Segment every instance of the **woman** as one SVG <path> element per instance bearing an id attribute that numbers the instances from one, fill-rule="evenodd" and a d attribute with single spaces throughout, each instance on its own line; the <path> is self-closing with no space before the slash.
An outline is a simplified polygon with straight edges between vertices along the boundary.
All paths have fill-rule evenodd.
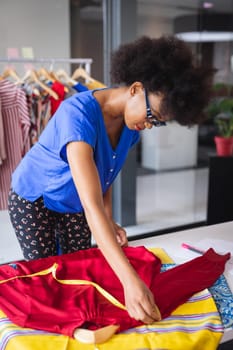
<path id="1" fill-rule="evenodd" d="M 126 232 L 113 221 L 111 206 L 111 186 L 116 176 L 122 167 L 129 150 L 139 139 L 139 132 L 145 128 L 150 129 L 154 126 L 165 125 L 166 121 L 174 119 L 181 124 L 190 126 L 203 120 L 203 110 L 209 99 L 213 70 L 196 67 L 190 50 L 185 43 L 173 37 L 162 37 L 158 39 L 143 37 L 130 44 L 123 45 L 113 54 L 111 75 L 113 81 L 120 86 L 79 93 L 63 102 L 46 127 L 39 140 L 26 155 L 15 171 L 12 178 L 12 188 L 9 195 L 9 213 L 25 259 L 35 259 L 57 254 L 56 243 L 58 237 L 61 253 L 68 253 L 80 249 L 86 249 L 90 247 L 92 233 L 99 248 L 121 282 L 124 290 L 125 303 L 130 316 L 149 324 L 160 317 L 151 292 L 141 280 L 126 258 L 120 246 L 127 246 Z"/>

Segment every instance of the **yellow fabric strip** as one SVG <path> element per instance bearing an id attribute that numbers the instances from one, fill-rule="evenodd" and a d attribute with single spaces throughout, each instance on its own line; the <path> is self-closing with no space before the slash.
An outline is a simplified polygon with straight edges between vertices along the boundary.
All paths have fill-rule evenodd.
<path id="1" fill-rule="evenodd" d="M 56 275 L 56 271 L 59 264 L 55 263 L 49 268 L 32 274 L 27 275 L 15 276 L 5 280 L 0 280 L 0 284 L 5 283 L 12 280 L 20 278 L 29 278 L 31 277 L 47 275 L 47 274 L 52 273 L 53 278 L 58 282 L 62 284 L 73 285 L 91 285 L 97 289 L 104 297 L 114 305 L 119 308 L 125 310 L 127 310 L 125 306 L 121 303 L 113 296 L 97 284 L 93 282 L 85 280 L 61 280 L 57 279 Z M 159 248 L 151 248 L 150 250 L 164 262 L 162 263 L 171 263 L 173 262 L 163 249 Z"/>
<path id="2" fill-rule="evenodd" d="M 152 252 L 156 257 L 160 258 L 160 260 L 161 260 L 163 264 L 174 263 L 174 262 L 171 258 L 166 252 L 163 248 L 148 248 L 148 250 Z"/>
<path id="3" fill-rule="evenodd" d="M 97 284 L 91 281 L 83 280 L 63 280 L 57 279 L 56 274 L 56 269 L 52 269 L 52 274 L 55 280 L 60 283 L 62 284 L 73 285 L 90 285 L 94 287 L 109 301 L 114 305 L 121 309 L 126 310 L 126 307 L 121 303 L 114 297 L 104 289 Z"/>
<path id="4" fill-rule="evenodd" d="M 4 280 L 0 280 L 0 284 L 2 284 L 10 281 L 13 280 L 21 278 L 35 277 L 36 276 L 46 275 L 52 272 L 57 266 L 54 266 L 58 264 L 55 264 L 53 265 L 49 268 L 35 273 L 26 275 L 14 276 L 8 279 Z"/>
<path id="5" fill-rule="evenodd" d="M 59 283 L 69 285 L 90 285 L 94 287 L 110 302 L 117 307 L 121 309 L 126 310 L 126 307 L 121 303 L 113 296 L 104 289 L 97 284 L 91 281 L 85 280 L 61 280 L 56 277 L 56 272 L 58 265 L 59 264 L 55 263 L 49 268 L 32 274 L 25 275 L 15 276 L 5 280 L 0 280 L 0 284 L 8 282 L 12 280 L 18 279 L 21 278 L 28 278 L 45 275 L 51 273 L 54 279 Z"/>

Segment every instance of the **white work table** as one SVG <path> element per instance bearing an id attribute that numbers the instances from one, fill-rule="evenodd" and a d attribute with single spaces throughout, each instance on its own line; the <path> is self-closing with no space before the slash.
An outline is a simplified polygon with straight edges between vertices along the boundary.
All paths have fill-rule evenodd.
<path id="1" fill-rule="evenodd" d="M 230 288 L 233 293 L 233 251 L 231 250 L 233 243 L 233 221 L 230 222 L 208 226 L 204 226 L 197 228 L 166 234 L 143 239 L 135 240 L 129 243 L 132 246 L 138 246 L 142 245 L 149 248 L 156 247 L 163 248 L 168 255 L 172 258 L 175 263 L 181 263 L 189 260 L 198 256 L 197 254 L 191 251 L 184 249 L 180 244 L 184 243 L 200 247 L 200 243 L 204 240 L 215 243 L 220 241 L 218 240 L 224 241 L 223 243 L 230 242 L 228 251 L 232 252 L 232 257 L 228 263 L 227 261 L 226 268 L 224 273 Z M 233 339 L 233 329 L 226 329 L 222 338 L 221 343 L 225 342 L 229 340 Z M 216 248 L 214 249 L 220 253 L 224 253 L 220 246 L 219 251 Z"/>

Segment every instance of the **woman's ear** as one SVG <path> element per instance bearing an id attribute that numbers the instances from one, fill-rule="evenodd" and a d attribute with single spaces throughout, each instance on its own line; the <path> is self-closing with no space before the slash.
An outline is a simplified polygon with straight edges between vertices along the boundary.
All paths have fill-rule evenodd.
<path id="1" fill-rule="evenodd" d="M 138 81 L 134 82 L 135 83 L 131 84 L 130 89 L 130 93 L 132 96 L 138 93 L 141 93 L 144 89 L 143 84 L 140 82 L 136 82 Z"/>

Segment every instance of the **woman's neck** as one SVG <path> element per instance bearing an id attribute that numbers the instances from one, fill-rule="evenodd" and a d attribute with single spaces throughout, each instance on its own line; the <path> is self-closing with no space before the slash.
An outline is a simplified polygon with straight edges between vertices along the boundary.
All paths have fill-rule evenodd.
<path id="1" fill-rule="evenodd" d="M 114 149 L 117 146 L 120 136 L 125 124 L 124 121 L 124 113 L 126 98 L 126 92 L 127 88 L 123 87 L 118 88 L 113 88 L 95 91 L 94 94 L 95 97 L 99 103 L 101 108 L 107 133 L 111 144 Z"/>
<path id="2" fill-rule="evenodd" d="M 115 88 L 103 89 L 95 91 L 94 94 L 95 97 L 99 103 L 103 114 L 106 119 L 106 121 L 113 121 L 119 118 L 124 118 L 124 113 L 125 105 L 127 97 L 127 88 L 125 87 L 118 87 L 120 88 Z"/>

